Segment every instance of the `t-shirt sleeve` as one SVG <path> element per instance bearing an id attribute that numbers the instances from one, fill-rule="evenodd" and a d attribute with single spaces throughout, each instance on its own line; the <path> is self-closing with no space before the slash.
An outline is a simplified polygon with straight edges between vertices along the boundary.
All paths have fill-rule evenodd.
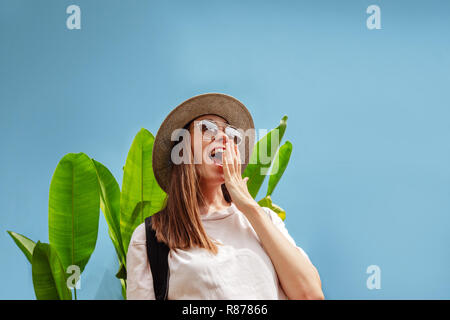
<path id="1" fill-rule="evenodd" d="M 145 224 L 143 223 L 136 228 L 131 238 L 127 254 L 127 300 L 156 300 L 154 291 L 152 275 L 149 262 L 148 262 L 146 245 Z"/>
<path id="2" fill-rule="evenodd" d="M 290 242 L 311 262 L 308 255 L 306 253 L 301 247 L 297 246 L 297 245 L 294 239 L 289 234 L 284 222 L 278 215 L 278 214 L 271 209 L 267 207 L 262 207 L 264 210 L 268 215 L 271 220 L 275 225 L 288 240 Z"/>

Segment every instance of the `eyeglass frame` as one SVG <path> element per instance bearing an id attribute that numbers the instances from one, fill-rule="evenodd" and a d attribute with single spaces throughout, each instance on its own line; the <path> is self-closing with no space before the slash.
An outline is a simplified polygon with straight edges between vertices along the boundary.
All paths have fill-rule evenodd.
<path id="1" fill-rule="evenodd" d="M 193 126 L 196 127 L 202 126 L 203 122 L 209 122 L 213 124 L 227 136 L 230 140 L 234 141 L 234 138 L 238 136 L 239 142 L 235 142 L 237 145 L 241 143 L 243 139 L 243 135 L 239 132 L 239 129 L 225 122 L 212 120 L 210 119 L 202 119 L 200 120 L 194 120 L 194 122 Z M 211 138 L 207 139 L 205 139 L 205 135 L 202 131 L 202 137 L 203 141 L 212 141 L 216 139 L 214 137 L 218 134 L 216 133 L 211 135 Z M 228 128 L 235 130 L 238 135 L 236 135 L 232 137 L 226 132 Z M 223 124 L 225 126 L 219 126 L 219 124 Z M 212 130 L 208 130 L 206 131 L 210 131 Z"/>

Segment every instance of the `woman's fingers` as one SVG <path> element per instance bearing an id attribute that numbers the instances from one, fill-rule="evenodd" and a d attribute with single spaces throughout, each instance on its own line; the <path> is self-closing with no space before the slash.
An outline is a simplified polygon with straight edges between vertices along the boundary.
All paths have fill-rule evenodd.
<path id="1" fill-rule="evenodd" d="M 223 152 L 222 155 L 222 166 L 225 180 L 228 180 L 229 178 L 229 172 L 227 158 L 226 152 Z"/>
<path id="2" fill-rule="evenodd" d="M 233 159 L 234 167 L 236 174 L 238 171 L 238 163 L 236 149 L 236 145 L 237 144 L 230 142 L 232 151 L 231 149 Z"/>
<path id="3" fill-rule="evenodd" d="M 237 145 L 235 143 L 234 147 L 235 146 L 236 159 L 237 163 L 237 171 L 240 175 L 241 173 L 241 162 L 239 150 Z"/>
<path id="4" fill-rule="evenodd" d="M 226 178 L 230 178 L 235 175 L 241 176 L 241 163 L 240 159 L 239 150 L 237 149 L 237 145 L 228 140 L 225 144 L 225 150 L 222 155 L 222 159 L 224 174 Z"/>
<path id="5" fill-rule="evenodd" d="M 236 153 L 234 151 L 234 143 L 230 141 L 229 140 L 230 152 L 231 162 L 233 165 L 233 171 L 231 171 L 235 174 L 237 174 L 237 166 Z"/>
<path id="6" fill-rule="evenodd" d="M 234 161 L 232 157 L 231 145 L 229 141 L 226 142 L 226 147 L 225 152 L 228 166 L 230 174 L 233 174 L 234 172 Z"/>

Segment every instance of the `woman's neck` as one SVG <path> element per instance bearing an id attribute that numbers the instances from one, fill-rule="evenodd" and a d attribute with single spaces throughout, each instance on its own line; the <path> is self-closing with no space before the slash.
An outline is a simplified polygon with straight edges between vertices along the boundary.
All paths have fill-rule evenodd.
<path id="1" fill-rule="evenodd" d="M 203 194 L 205 202 L 204 206 L 200 208 L 200 214 L 206 214 L 212 212 L 218 211 L 226 208 L 230 206 L 230 205 L 225 199 L 222 191 L 221 184 L 201 184 L 201 190 Z"/>

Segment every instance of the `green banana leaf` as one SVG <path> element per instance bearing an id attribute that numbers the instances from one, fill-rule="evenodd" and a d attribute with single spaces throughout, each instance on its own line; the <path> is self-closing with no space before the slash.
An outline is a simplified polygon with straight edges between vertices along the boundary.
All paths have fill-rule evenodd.
<path id="1" fill-rule="evenodd" d="M 262 207 L 267 207 L 271 209 L 284 221 L 286 217 L 286 213 L 284 209 L 273 203 L 271 197 L 269 196 L 271 195 L 267 196 L 258 201 L 258 204 Z"/>
<path id="2" fill-rule="evenodd" d="M 95 166 L 89 157 L 83 153 L 75 154 L 71 153 L 64 156 L 59 163 L 55 171 L 51 181 L 49 196 L 49 235 L 50 245 L 56 250 L 65 270 L 71 265 L 76 265 L 83 271 L 95 247 L 97 239 L 100 207 L 100 201 L 98 181 Z"/>
<path id="3" fill-rule="evenodd" d="M 280 180 L 289 162 L 292 151 L 292 145 L 290 141 L 286 141 L 279 149 L 272 166 L 270 175 L 268 185 L 266 196 L 271 196 L 276 186 Z"/>
<path id="4" fill-rule="evenodd" d="M 144 201 L 136 204 L 136 206 L 131 216 L 133 221 L 135 221 L 139 219 L 141 215 L 142 211 L 143 213 L 145 218 L 153 214 L 152 210 L 151 203 L 150 201 Z M 120 263 L 119 270 L 116 274 L 116 277 L 120 279 L 126 280 L 127 278 L 126 262 L 126 258 L 125 257 L 125 262 L 118 262 Z"/>
<path id="5" fill-rule="evenodd" d="M 116 278 L 126 280 L 127 275 L 126 272 L 125 266 L 122 264 L 121 263 L 119 270 L 116 274 Z"/>
<path id="6" fill-rule="evenodd" d="M 32 279 L 37 300 L 71 300 L 72 296 L 70 291 L 67 286 L 67 277 L 62 264 L 55 250 L 48 244 L 38 241 L 34 249 L 32 257 Z"/>
<path id="7" fill-rule="evenodd" d="M 125 300 L 127 300 L 126 293 L 126 281 L 122 279 L 120 279 L 121 284 L 121 288 L 122 296 L 124 299 Z"/>
<path id="8" fill-rule="evenodd" d="M 108 233 L 113 243 L 116 253 L 118 259 L 119 265 L 125 264 L 126 266 L 126 256 L 124 252 L 118 250 L 121 250 L 118 240 L 116 239 L 114 234 L 112 233 L 111 229 L 108 228 Z"/>
<path id="9" fill-rule="evenodd" d="M 22 251 L 29 262 L 31 263 L 32 261 L 33 250 L 34 250 L 36 243 L 31 240 L 28 238 L 20 234 L 11 231 L 7 231 L 21 251 Z"/>
<path id="10" fill-rule="evenodd" d="M 122 290 L 121 290 L 124 300 L 126 300 L 126 281 L 127 277 L 126 264 L 123 263 L 119 261 L 119 270 L 116 274 L 115 276 L 119 279 L 121 284 Z M 126 263 L 126 258 L 125 261 Z"/>
<path id="11" fill-rule="evenodd" d="M 120 226 L 123 244 L 126 254 L 132 233 L 139 224 L 143 223 L 145 218 L 157 212 L 162 208 L 165 195 L 165 193 L 159 186 L 154 176 L 152 166 L 152 151 L 154 140 L 154 136 L 147 130 L 143 128 L 139 132 L 134 139 L 128 154 L 124 170 L 120 203 L 121 208 L 120 221 Z"/>
<path id="12" fill-rule="evenodd" d="M 120 230 L 120 189 L 116 180 L 110 171 L 102 164 L 96 160 L 92 159 L 95 166 L 99 183 L 100 199 L 100 206 L 103 213 L 108 224 L 109 228 L 108 232 L 115 248 L 120 262 L 123 264 L 127 263 Z"/>
<path id="13" fill-rule="evenodd" d="M 272 150 L 278 150 L 278 148 L 285 132 L 287 124 L 287 118 L 286 114 L 281 120 L 279 125 L 258 141 L 255 145 L 248 164 L 242 176 L 243 177 L 249 177 L 247 184 L 249 193 L 255 199 L 262 185 L 267 174 L 267 172 L 271 165 L 272 161 L 275 156 L 276 152 L 271 152 Z M 272 134 L 278 129 L 278 138 L 276 141 L 272 141 Z M 262 159 L 262 154 L 265 154 L 266 159 Z M 265 146 L 267 151 L 262 151 Z M 271 146 L 273 142 L 274 147 Z M 276 136 L 274 133 L 274 139 Z"/>

